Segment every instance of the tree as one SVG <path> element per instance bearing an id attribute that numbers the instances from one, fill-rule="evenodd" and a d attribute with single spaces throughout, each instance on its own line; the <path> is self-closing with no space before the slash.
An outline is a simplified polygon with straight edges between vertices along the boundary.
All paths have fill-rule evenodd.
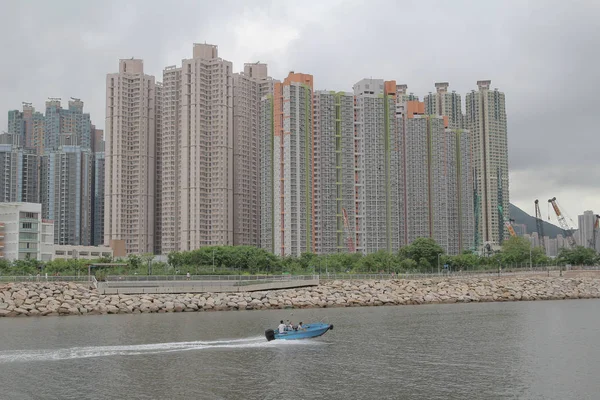
<path id="1" fill-rule="evenodd" d="M 127 258 L 127 263 L 129 267 L 133 270 L 137 270 L 141 265 L 142 263 L 142 259 L 139 255 L 135 254 L 129 254 Z"/>
<path id="2" fill-rule="evenodd" d="M 418 238 L 410 245 L 402 247 L 399 252 L 399 257 L 403 259 L 405 258 L 409 258 L 420 264 L 420 267 L 424 267 L 429 266 L 430 269 L 432 265 L 437 265 L 438 257 L 439 255 L 444 254 L 443 248 L 436 243 L 434 239 L 421 237 L 423 238 Z M 424 263 L 423 259 L 428 263 Z"/>
<path id="3" fill-rule="evenodd" d="M 558 258 L 560 263 L 575 265 L 594 265 L 597 259 L 597 255 L 595 251 L 590 248 L 586 248 L 582 246 L 578 246 L 573 249 L 569 249 L 563 248 L 560 252 Z"/>
<path id="4" fill-rule="evenodd" d="M 454 270 L 467 269 L 472 269 L 479 265 L 479 257 L 471 252 L 465 253 L 463 251 L 463 254 L 457 255 L 451 258 L 450 262 Z"/>
<path id="5" fill-rule="evenodd" d="M 141 261 L 140 264 L 144 263 L 143 264 L 144 266 L 148 266 L 148 272 L 149 276 L 152 272 L 151 271 L 151 263 L 152 263 L 154 259 L 154 255 L 151 253 L 145 253 L 140 256 Z"/>
<path id="6" fill-rule="evenodd" d="M 506 240 L 502 244 L 501 259 L 504 264 L 516 264 L 521 263 L 528 262 L 530 257 L 531 245 L 529 241 L 523 237 L 513 236 Z"/>

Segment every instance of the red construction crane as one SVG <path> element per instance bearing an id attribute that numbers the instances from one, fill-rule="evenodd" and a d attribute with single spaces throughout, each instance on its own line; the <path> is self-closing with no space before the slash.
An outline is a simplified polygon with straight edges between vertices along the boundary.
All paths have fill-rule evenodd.
<path id="1" fill-rule="evenodd" d="M 555 197 L 547 201 L 552 205 L 552 206 L 557 217 L 559 223 L 565 234 L 567 240 L 572 248 L 576 248 L 577 244 L 572 234 L 573 230 L 569 225 L 566 220 L 558 205 Z"/>
<path id="2" fill-rule="evenodd" d="M 512 222 L 507 221 L 506 223 L 505 221 L 505 225 L 511 236 L 512 237 L 516 237 L 517 235 L 511 223 Z"/>
<path id="3" fill-rule="evenodd" d="M 354 240 L 352 237 L 349 225 L 347 212 L 345 208 L 342 208 L 343 214 L 344 225 L 348 249 L 350 253 L 354 253 L 355 251 Z"/>

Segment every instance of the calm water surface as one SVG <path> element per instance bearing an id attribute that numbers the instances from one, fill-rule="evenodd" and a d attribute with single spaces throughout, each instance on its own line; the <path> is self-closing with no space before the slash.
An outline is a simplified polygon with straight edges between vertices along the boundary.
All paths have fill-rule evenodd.
<path id="1" fill-rule="evenodd" d="M 0 319 L 0 399 L 409 399 L 600 399 L 599 300 L 562 301 L 300 310 L 124 315 L 73 317 L 11 318 Z M 307 322 L 321 320 L 334 324 L 335 329 L 319 339 L 293 342 L 266 342 L 262 333 L 267 326 L 275 326 L 281 318 Z"/>

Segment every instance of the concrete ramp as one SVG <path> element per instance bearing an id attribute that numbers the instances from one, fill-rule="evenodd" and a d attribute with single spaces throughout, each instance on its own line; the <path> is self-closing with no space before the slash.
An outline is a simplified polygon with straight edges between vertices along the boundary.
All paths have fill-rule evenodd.
<path id="1" fill-rule="evenodd" d="M 165 280 L 151 279 L 142 279 L 147 277 L 109 277 L 105 282 L 98 282 L 98 292 L 102 294 L 155 294 L 196 293 L 245 292 L 275 290 L 315 286 L 319 286 L 319 276 L 307 276 L 241 277 L 237 280 L 233 279 L 224 279 L 212 280 L 208 277 L 201 277 L 206 279 L 199 279 L 195 276 L 188 279 Z"/>

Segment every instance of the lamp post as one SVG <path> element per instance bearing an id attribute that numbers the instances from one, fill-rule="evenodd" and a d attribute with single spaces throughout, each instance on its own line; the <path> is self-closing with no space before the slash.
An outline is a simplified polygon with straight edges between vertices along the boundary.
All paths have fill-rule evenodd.
<path id="1" fill-rule="evenodd" d="M 437 258 L 438 276 L 440 273 L 440 257 L 441 253 L 438 253 Z"/>
<path id="2" fill-rule="evenodd" d="M 213 274 L 215 271 L 215 249 L 213 248 L 212 254 L 213 258 L 212 256 L 213 260 Z"/>

